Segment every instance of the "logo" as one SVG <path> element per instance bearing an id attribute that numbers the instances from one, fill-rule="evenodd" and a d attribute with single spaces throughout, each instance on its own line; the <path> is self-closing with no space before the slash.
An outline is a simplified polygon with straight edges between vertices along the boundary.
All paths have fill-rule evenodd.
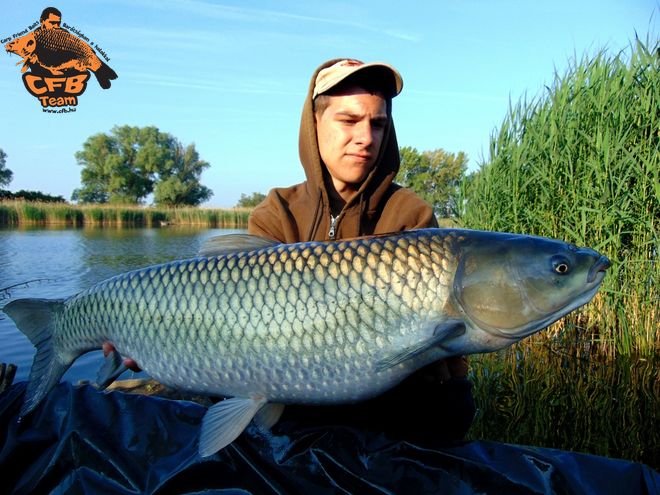
<path id="1" fill-rule="evenodd" d="M 84 93 L 92 71 L 102 89 L 110 88 L 112 80 L 117 79 L 117 74 L 107 64 L 110 60 L 106 53 L 95 43 L 74 27 L 61 22 L 62 13 L 54 7 L 48 7 L 42 11 L 40 20 L 23 31 L 2 40 L 7 52 L 18 55 L 22 60 L 15 65 L 23 64 L 21 69 L 23 82 L 27 91 L 39 101 L 44 112 L 57 113 L 73 112 L 78 104 L 78 99 Z"/>

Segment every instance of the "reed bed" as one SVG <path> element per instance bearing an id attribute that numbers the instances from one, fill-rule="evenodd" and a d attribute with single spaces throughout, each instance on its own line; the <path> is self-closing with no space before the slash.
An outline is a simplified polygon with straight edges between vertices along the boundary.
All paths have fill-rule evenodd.
<path id="1" fill-rule="evenodd" d="M 513 104 L 497 132 L 491 136 L 489 160 L 461 184 L 458 202 L 460 224 L 464 227 L 547 236 L 594 248 L 609 257 L 612 263 L 599 294 L 589 304 L 546 330 L 501 353 L 473 357 L 471 366 L 479 411 L 471 433 L 472 437 L 582 451 L 644 462 L 660 469 L 660 380 L 658 374 L 660 339 L 660 73 L 659 45 L 636 40 L 629 49 L 611 57 L 605 52 L 573 61 L 564 75 L 556 74 L 552 85 L 540 96 Z"/>
<path id="2" fill-rule="evenodd" d="M 619 354 L 649 356 L 660 350 L 660 200 L 660 58 L 641 41 L 637 41 L 627 61 L 624 53 L 612 58 L 601 52 L 592 58 L 574 62 L 563 76 L 557 75 L 547 94 L 531 101 L 523 100 L 511 108 L 499 130 L 491 139 L 489 162 L 462 184 L 460 221 L 465 227 L 543 235 L 590 247 L 608 256 L 613 264 L 601 289 L 599 305 L 590 305 L 582 312 L 588 314 L 588 338 L 601 354 L 613 357 Z"/>
<path id="3" fill-rule="evenodd" d="M 191 225 L 212 228 L 246 228 L 250 209 L 244 208 L 220 209 L 191 207 L 169 208 L 157 208 L 133 206 L 99 205 L 72 205 L 64 203 L 51 203 L 16 201 L 0 202 L 0 226 L 32 226 L 63 225 L 79 227 L 83 226 L 156 227 L 174 225 Z"/>

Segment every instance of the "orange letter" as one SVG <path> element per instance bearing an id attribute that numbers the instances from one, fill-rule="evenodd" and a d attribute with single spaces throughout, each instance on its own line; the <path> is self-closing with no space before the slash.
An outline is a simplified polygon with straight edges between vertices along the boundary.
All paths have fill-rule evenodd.
<path id="1" fill-rule="evenodd" d="M 65 93 L 72 94 L 78 94 L 82 93 L 85 89 L 85 82 L 89 77 L 89 73 L 81 74 L 67 78 L 65 88 Z"/>
<path id="2" fill-rule="evenodd" d="M 65 81 L 67 79 L 63 78 L 45 78 L 45 82 L 48 88 L 49 93 L 50 92 L 55 92 L 55 89 L 58 88 L 63 87 L 61 83 Z"/>
<path id="3" fill-rule="evenodd" d="M 24 79 L 25 82 L 28 87 L 29 91 L 34 95 L 38 95 L 43 94 L 47 92 L 47 90 L 45 86 L 38 87 L 35 83 L 38 81 L 42 81 L 41 77 L 29 74 L 25 74 Z"/>

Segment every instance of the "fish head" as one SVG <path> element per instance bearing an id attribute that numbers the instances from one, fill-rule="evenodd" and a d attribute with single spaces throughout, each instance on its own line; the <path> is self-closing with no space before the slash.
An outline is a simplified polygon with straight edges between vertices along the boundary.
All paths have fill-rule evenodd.
<path id="1" fill-rule="evenodd" d="M 34 32 L 30 32 L 30 33 L 15 39 L 5 44 L 5 49 L 7 52 L 16 54 L 23 58 L 27 57 L 33 54 L 36 48 L 37 43 L 36 42 Z"/>
<path id="2" fill-rule="evenodd" d="M 489 334 L 494 351 L 542 329 L 591 300 L 602 282 L 611 261 L 590 248 L 581 248 L 560 241 L 538 237 L 507 234 L 492 235 L 488 238 L 482 236 L 467 243 L 458 264 L 453 286 L 455 299 L 471 324 Z"/>

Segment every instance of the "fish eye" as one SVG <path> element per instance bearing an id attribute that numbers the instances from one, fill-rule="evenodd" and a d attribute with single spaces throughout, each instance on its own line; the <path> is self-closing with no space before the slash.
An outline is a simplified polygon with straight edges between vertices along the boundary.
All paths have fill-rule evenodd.
<path id="1" fill-rule="evenodd" d="M 555 256 L 552 260 L 552 267 L 555 272 L 560 275 L 564 275 L 570 272 L 570 266 L 569 262 L 565 257 L 561 256 Z"/>

